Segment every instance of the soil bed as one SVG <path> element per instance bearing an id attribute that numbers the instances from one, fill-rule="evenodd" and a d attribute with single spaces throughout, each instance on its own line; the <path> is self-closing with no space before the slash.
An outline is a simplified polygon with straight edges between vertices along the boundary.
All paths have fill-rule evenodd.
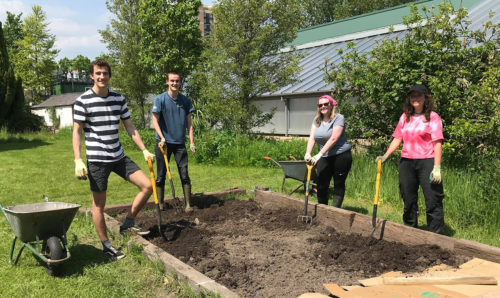
<path id="1" fill-rule="evenodd" d="M 321 218 L 315 218 L 312 225 L 297 221 L 297 217 L 303 210 L 288 208 L 273 210 L 262 208 L 260 204 L 252 200 L 246 201 L 231 200 L 217 202 L 188 214 L 176 214 L 172 208 L 162 212 L 162 228 L 170 241 L 166 242 L 158 233 L 156 213 L 151 210 L 142 211 L 136 220 L 138 224 L 153 231 L 146 239 L 197 270 L 244 297 L 296 297 L 306 292 L 318 292 L 328 294 L 323 287 L 323 283 L 336 283 L 342 285 L 357 285 L 359 279 L 373 277 L 389 271 L 418 272 L 435 265 L 444 264 L 456 267 L 469 259 L 429 245 L 409 246 L 354 234 L 341 234 L 321 223 Z M 114 209 L 106 212 L 121 221 L 125 215 L 125 209 Z"/>

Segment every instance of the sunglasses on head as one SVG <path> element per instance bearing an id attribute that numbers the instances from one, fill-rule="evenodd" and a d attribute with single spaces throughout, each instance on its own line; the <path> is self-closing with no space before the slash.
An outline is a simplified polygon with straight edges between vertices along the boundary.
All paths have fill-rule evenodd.
<path id="1" fill-rule="evenodd" d="M 320 108 L 324 106 L 326 106 L 326 107 L 330 105 L 328 102 L 327 103 L 319 104 L 318 103 L 318 108 Z"/>

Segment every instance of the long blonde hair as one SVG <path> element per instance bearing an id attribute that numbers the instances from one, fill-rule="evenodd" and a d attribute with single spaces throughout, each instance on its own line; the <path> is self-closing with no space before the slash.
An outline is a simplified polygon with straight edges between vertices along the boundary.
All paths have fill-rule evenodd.
<path id="1" fill-rule="evenodd" d="M 316 126 L 319 127 L 323 118 L 322 114 L 321 113 L 320 109 L 318 106 L 315 120 Z M 332 106 L 332 109 L 330 113 L 329 121 L 332 121 L 334 118 L 337 112 L 337 106 L 335 105 L 331 105 L 331 103 L 330 102 L 330 106 Z"/>

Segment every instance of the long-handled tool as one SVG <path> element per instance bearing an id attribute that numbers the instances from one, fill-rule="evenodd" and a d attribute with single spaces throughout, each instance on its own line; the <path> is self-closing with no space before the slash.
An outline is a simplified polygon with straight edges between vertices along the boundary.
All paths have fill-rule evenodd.
<path id="1" fill-rule="evenodd" d="M 309 163 L 306 163 L 307 170 L 306 189 L 305 200 L 305 204 L 304 215 L 300 215 L 297 217 L 297 221 L 301 220 L 307 223 L 313 224 L 312 223 L 313 218 L 316 216 L 316 208 L 313 216 L 309 216 L 308 213 L 308 203 L 309 191 L 311 176 L 313 165 Z"/>
<path id="2" fill-rule="evenodd" d="M 150 173 L 151 183 L 152 181 L 153 194 L 157 212 L 158 222 L 158 228 L 160 235 L 165 239 L 163 240 L 168 241 L 167 237 L 162 233 L 161 226 L 161 212 L 158 199 L 156 190 L 156 186 L 154 172 L 152 163 L 152 159 L 148 156 L 148 165 Z"/>
<path id="3" fill-rule="evenodd" d="M 374 232 L 376 227 L 376 220 L 378 204 L 380 186 L 380 182 L 382 165 L 382 161 L 378 159 L 377 163 L 377 167 L 376 186 L 375 193 L 373 210 L 372 221 L 372 225 L 373 229 L 371 234 L 372 236 Z"/>
<path id="4" fill-rule="evenodd" d="M 169 164 L 168 159 L 164 150 L 161 146 L 159 148 L 163 155 L 166 167 L 168 179 L 169 179 L 170 186 L 172 193 L 172 205 L 177 213 L 181 212 L 184 208 L 183 204 L 180 201 L 175 195 L 175 190 L 171 173 L 169 166 Z M 163 209 L 165 209 L 164 205 L 163 207 L 162 205 Z"/>

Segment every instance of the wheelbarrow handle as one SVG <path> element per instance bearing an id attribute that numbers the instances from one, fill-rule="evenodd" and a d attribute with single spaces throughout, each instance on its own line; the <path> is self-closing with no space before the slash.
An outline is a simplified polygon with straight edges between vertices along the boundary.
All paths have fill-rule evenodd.
<path id="1" fill-rule="evenodd" d="M 267 156 L 265 156 L 264 159 L 272 161 L 274 163 L 281 168 L 281 165 L 275 160 Z"/>

